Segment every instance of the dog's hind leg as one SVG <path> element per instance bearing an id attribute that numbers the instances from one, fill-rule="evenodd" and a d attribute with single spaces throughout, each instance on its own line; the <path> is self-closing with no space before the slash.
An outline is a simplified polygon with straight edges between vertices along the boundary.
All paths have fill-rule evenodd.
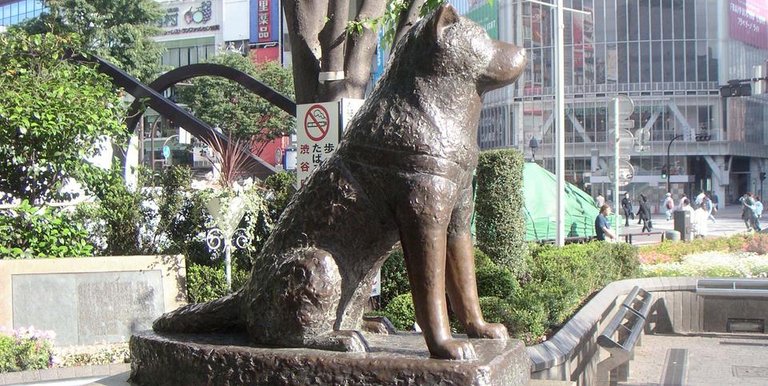
<path id="1" fill-rule="evenodd" d="M 153 322 L 153 330 L 160 332 L 168 332 L 185 333 L 219 331 L 236 330 L 244 330 L 244 323 L 240 313 L 240 291 L 206 303 L 189 304 L 171 312 L 165 313 Z"/>
<path id="2" fill-rule="evenodd" d="M 366 351 L 367 344 L 361 336 L 353 331 L 334 331 L 334 324 L 341 296 L 342 277 L 335 260 L 329 252 L 319 248 L 306 248 L 294 252 L 296 257 L 288 260 L 278 271 L 279 280 L 270 281 L 270 287 L 260 286 L 260 299 L 248 306 L 248 320 L 249 335 L 258 343 L 287 347 L 305 347 L 336 351 L 350 351 L 357 352 Z"/>

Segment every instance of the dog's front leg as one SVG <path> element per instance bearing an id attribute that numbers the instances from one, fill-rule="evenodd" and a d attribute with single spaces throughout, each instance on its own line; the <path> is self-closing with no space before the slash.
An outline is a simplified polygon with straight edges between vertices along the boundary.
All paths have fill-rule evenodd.
<path id="1" fill-rule="evenodd" d="M 458 320 L 464 326 L 469 337 L 476 338 L 501 339 L 507 339 L 508 335 L 506 327 L 502 324 L 485 322 L 482 316 L 477 289 L 473 248 L 470 234 L 467 232 L 459 234 L 449 234 L 448 238 L 446 286 L 452 309 Z"/>
<path id="2" fill-rule="evenodd" d="M 472 345 L 468 340 L 457 340 L 451 336 L 445 295 L 446 249 L 448 224 L 455 192 L 455 185 L 445 180 L 437 178 L 432 179 L 422 178 L 413 182 L 407 194 L 400 203 L 397 210 L 397 220 L 413 299 L 417 322 L 421 328 L 430 353 L 434 357 L 444 359 L 476 359 L 476 354 Z"/>
<path id="3" fill-rule="evenodd" d="M 477 289 L 474 253 L 470 229 L 471 216 L 474 207 L 471 186 L 462 192 L 451 217 L 447 240 L 446 287 L 453 311 L 459 321 L 465 328 L 469 337 L 476 338 L 505 339 L 509 336 L 505 325 L 494 323 L 486 323 L 482 316 Z"/>

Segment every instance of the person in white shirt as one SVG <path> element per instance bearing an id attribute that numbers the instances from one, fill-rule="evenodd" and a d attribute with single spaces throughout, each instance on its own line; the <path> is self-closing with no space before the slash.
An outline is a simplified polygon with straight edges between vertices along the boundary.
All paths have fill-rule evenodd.
<path id="1" fill-rule="evenodd" d="M 669 221 L 672 217 L 672 213 L 675 207 L 673 198 L 672 197 L 671 193 L 668 192 L 664 201 L 663 206 L 666 211 L 666 220 Z"/>

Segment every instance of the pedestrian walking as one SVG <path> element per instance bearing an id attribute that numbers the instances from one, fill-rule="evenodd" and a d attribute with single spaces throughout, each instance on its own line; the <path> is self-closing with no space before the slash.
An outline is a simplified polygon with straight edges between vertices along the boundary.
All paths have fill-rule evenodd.
<path id="1" fill-rule="evenodd" d="M 694 209 L 691 207 L 689 199 L 687 197 L 683 197 L 681 200 L 679 209 L 677 210 L 688 212 L 691 223 L 690 235 L 687 239 L 692 239 L 696 235 L 697 231 L 697 225 L 696 219 L 694 216 Z"/>
<path id="2" fill-rule="evenodd" d="M 607 235 L 611 240 L 615 240 L 615 236 L 610 229 L 610 224 L 607 219 L 611 212 L 610 205 L 604 204 L 600 208 L 599 213 L 595 220 L 595 231 L 597 240 L 605 241 Z"/>
<path id="3" fill-rule="evenodd" d="M 637 214 L 638 219 L 642 222 L 643 226 L 641 232 L 645 232 L 646 231 L 650 233 L 652 230 L 651 211 L 649 206 L 647 202 L 647 198 L 641 193 L 639 203 L 639 208 Z"/>
<path id="4" fill-rule="evenodd" d="M 742 212 L 741 217 L 748 231 L 752 231 L 754 223 L 753 221 L 754 217 L 754 201 L 753 196 L 751 192 L 747 192 L 742 197 L 738 198 L 742 205 Z"/>
<path id="5" fill-rule="evenodd" d="M 672 212 L 675 206 L 674 203 L 671 193 L 667 192 L 666 197 L 663 204 L 665 209 L 666 219 L 668 222 L 672 217 Z"/>
<path id="6" fill-rule="evenodd" d="M 713 213 L 717 211 L 716 207 L 711 198 L 707 195 L 706 195 L 702 203 L 702 207 L 707 213 L 707 220 L 712 220 L 713 223 L 717 222 L 716 221 L 714 215 L 713 217 Z"/>
<path id="7" fill-rule="evenodd" d="M 598 208 L 601 208 L 605 203 L 605 199 L 600 192 L 597 196 L 595 199 L 595 203 Z"/>
<path id="8" fill-rule="evenodd" d="M 625 226 L 629 226 L 629 222 L 630 218 L 634 218 L 634 214 L 632 206 L 632 203 L 629 197 L 629 193 L 625 192 L 623 197 L 621 201 L 621 205 L 624 213 L 625 221 Z"/>
<path id="9" fill-rule="evenodd" d="M 754 197 L 753 214 L 753 228 L 758 232 L 762 231 L 760 220 L 763 210 L 763 205 L 759 196 Z"/>
<path id="10" fill-rule="evenodd" d="M 703 238 L 708 235 L 708 214 L 703 205 L 693 211 L 691 219 L 692 225 L 694 229 L 695 233 L 695 237 Z"/>
<path id="11" fill-rule="evenodd" d="M 696 196 L 695 201 L 695 207 L 697 208 L 701 206 L 702 206 L 705 196 L 706 198 L 706 193 L 702 191 Z"/>

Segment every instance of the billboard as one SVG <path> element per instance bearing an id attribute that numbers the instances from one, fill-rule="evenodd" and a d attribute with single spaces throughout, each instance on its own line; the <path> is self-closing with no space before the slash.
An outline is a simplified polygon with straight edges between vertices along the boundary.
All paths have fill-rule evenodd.
<path id="1" fill-rule="evenodd" d="M 251 0 L 250 15 L 250 41 L 252 45 L 280 42 L 280 30 L 279 26 L 280 20 L 280 5 L 278 0 Z"/>
<path id="2" fill-rule="evenodd" d="M 762 49 L 768 49 L 768 3 L 764 0 L 730 0 L 728 12 L 729 16 L 729 33 L 731 38 Z"/>

